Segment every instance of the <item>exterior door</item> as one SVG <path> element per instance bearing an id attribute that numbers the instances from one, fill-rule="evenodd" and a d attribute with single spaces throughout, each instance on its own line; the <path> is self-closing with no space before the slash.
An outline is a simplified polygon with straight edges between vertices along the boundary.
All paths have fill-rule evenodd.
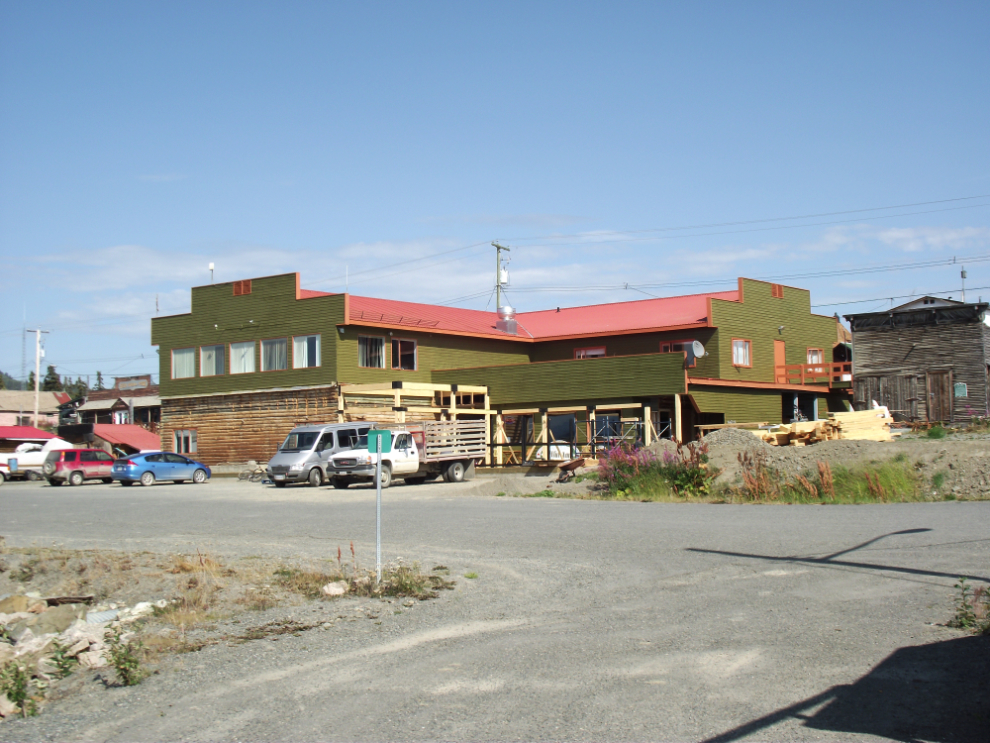
<path id="1" fill-rule="evenodd" d="M 778 383 L 787 383 L 785 370 L 778 368 L 786 365 L 786 348 L 785 341 L 781 340 L 774 340 L 774 351 L 775 381 Z"/>
<path id="2" fill-rule="evenodd" d="M 929 422 L 952 422 L 952 376 L 951 371 L 927 372 L 927 384 L 928 404 L 927 409 Z"/>
<path id="3" fill-rule="evenodd" d="M 419 468 L 419 463 L 417 454 L 413 448 L 411 438 L 408 433 L 399 433 L 393 442 L 393 453 L 392 457 L 393 465 L 393 474 L 398 475 L 409 474 L 413 474 L 417 472 Z"/>

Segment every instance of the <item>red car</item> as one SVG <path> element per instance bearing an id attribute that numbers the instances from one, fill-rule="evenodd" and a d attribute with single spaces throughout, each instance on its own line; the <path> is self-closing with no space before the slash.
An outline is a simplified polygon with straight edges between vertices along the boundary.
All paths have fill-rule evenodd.
<path id="1" fill-rule="evenodd" d="M 42 469 L 49 484 L 53 486 L 59 486 L 66 482 L 72 485 L 80 485 L 87 480 L 100 480 L 105 483 L 112 483 L 111 475 L 114 459 L 102 449 L 67 449 L 49 452 Z"/>

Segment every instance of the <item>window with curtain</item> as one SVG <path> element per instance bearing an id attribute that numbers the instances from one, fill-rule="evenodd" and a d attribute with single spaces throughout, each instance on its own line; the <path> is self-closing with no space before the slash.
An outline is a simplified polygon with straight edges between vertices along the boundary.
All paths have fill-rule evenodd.
<path id="1" fill-rule="evenodd" d="M 287 369 L 287 340 L 284 338 L 261 341 L 262 371 L 284 370 Z"/>
<path id="2" fill-rule="evenodd" d="M 297 336 L 293 338 L 293 368 L 307 368 L 320 366 L 320 335 L 309 335 L 307 336 Z"/>
<path id="3" fill-rule="evenodd" d="M 233 343 L 230 345 L 231 365 L 230 373 L 235 374 L 250 373 L 255 372 L 256 368 L 255 355 L 255 341 Z"/>
<path id="4" fill-rule="evenodd" d="M 732 340 L 732 351 L 733 365 L 747 367 L 751 366 L 751 343 L 747 340 Z"/>
<path id="5" fill-rule="evenodd" d="M 809 348 L 807 351 L 807 364 L 824 364 L 824 350 L 822 349 Z"/>
<path id="6" fill-rule="evenodd" d="M 221 345 L 201 347 L 200 370 L 201 376 L 208 376 L 223 375 L 225 372 L 225 347 Z"/>
<path id="7" fill-rule="evenodd" d="M 410 340 L 393 339 L 391 344 L 392 346 L 392 368 L 404 370 L 416 370 L 416 341 Z"/>
<path id="8" fill-rule="evenodd" d="M 358 336 L 359 367 L 368 368 L 385 368 L 384 347 L 384 338 L 378 337 L 374 337 Z"/>
<path id="9" fill-rule="evenodd" d="M 172 378 L 175 379 L 195 377 L 195 348 L 188 348 L 186 349 L 174 349 L 172 352 Z"/>

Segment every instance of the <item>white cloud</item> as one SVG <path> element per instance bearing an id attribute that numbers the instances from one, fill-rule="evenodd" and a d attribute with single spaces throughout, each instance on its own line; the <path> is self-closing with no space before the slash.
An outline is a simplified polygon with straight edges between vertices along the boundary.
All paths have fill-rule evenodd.
<path id="1" fill-rule="evenodd" d="M 878 230 L 874 237 L 885 244 L 909 252 L 919 252 L 925 250 L 960 250 L 990 247 L 990 229 L 975 227 L 956 228 L 942 227 L 915 227 L 913 228 L 889 228 Z"/>

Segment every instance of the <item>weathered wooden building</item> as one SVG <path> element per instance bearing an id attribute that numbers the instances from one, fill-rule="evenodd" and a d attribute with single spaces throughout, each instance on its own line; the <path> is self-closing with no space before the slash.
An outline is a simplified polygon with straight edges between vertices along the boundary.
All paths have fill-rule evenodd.
<path id="1" fill-rule="evenodd" d="M 867 409 L 874 402 L 887 406 L 897 420 L 957 423 L 988 415 L 988 372 L 990 361 L 990 328 L 986 323 L 987 303 L 967 303 L 933 297 L 923 297 L 886 311 L 845 315 L 851 326 L 853 342 L 854 401 L 856 409 Z"/>
<path id="2" fill-rule="evenodd" d="M 479 311 L 300 289 L 298 273 L 193 288 L 191 313 L 152 319 L 152 344 L 159 346 L 162 447 L 195 454 L 205 463 L 268 459 L 291 426 L 367 414 L 341 404 L 340 388 L 351 385 L 425 384 L 444 387 L 417 412 L 444 417 L 459 403 L 458 386 L 487 389 L 494 439 L 497 415 L 508 459 L 526 458 L 526 444 L 540 438 L 587 446 L 589 437 L 623 435 L 635 428 L 644 439 L 660 436 L 693 439 L 698 424 L 734 421 L 788 421 L 799 413 L 811 418 L 828 410 L 847 409 L 850 368 L 831 363 L 838 339 L 836 318 L 812 314 L 809 291 L 742 278 L 733 291 L 504 315 Z"/>

